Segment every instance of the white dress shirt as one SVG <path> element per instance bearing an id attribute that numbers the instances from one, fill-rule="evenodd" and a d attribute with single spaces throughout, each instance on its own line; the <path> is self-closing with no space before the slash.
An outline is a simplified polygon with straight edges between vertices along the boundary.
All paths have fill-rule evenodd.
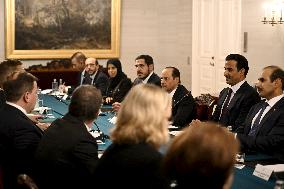
<path id="1" fill-rule="evenodd" d="M 142 81 L 142 83 L 146 84 L 151 76 L 154 72 L 153 71 Z"/>
<path id="2" fill-rule="evenodd" d="M 266 114 L 279 100 L 284 97 L 284 94 L 277 96 L 269 100 L 267 100 L 265 101 L 269 104 L 268 105 L 264 111 L 260 119 L 260 123 L 261 121 Z M 253 125 L 255 121 L 255 120 L 260 112 L 261 110 L 258 111 L 258 112 L 254 117 L 251 124 L 251 129 Z"/>

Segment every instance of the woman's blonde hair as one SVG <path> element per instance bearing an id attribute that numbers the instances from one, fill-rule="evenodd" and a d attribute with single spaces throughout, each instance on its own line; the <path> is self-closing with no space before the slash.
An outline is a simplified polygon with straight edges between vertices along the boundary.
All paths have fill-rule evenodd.
<path id="1" fill-rule="evenodd" d="M 134 143 L 145 142 L 150 144 L 157 148 L 161 145 L 166 143 L 169 138 L 168 129 L 166 123 L 167 119 L 167 112 L 171 106 L 171 100 L 168 94 L 160 88 L 156 86 L 148 84 L 141 84 L 132 88 L 124 100 L 118 114 L 116 126 L 111 134 L 111 138 L 113 142 L 120 143 Z"/>

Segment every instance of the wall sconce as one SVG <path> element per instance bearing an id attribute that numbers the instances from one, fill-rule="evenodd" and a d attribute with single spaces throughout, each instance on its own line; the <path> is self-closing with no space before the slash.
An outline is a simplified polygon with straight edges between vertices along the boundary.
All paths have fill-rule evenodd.
<path id="1" fill-rule="evenodd" d="M 283 24 L 284 22 L 283 18 L 284 10 L 284 1 L 280 0 L 282 1 L 277 0 L 279 1 L 272 1 L 274 2 L 264 4 L 264 16 L 262 21 L 260 21 L 264 23 L 262 24 L 271 24 L 273 26 L 277 24 Z"/>

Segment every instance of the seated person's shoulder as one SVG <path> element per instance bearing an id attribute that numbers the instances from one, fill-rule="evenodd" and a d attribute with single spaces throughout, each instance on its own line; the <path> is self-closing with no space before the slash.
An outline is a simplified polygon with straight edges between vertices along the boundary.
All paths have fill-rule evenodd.
<path id="1" fill-rule="evenodd" d="M 126 77 L 126 78 L 123 79 L 123 82 L 128 84 L 132 85 L 132 83 L 131 79 Z"/>

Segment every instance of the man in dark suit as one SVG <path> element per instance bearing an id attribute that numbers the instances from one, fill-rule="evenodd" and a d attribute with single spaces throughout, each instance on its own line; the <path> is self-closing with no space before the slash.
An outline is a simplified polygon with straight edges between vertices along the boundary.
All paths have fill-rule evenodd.
<path id="1" fill-rule="evenodd" d="M 59 91 L 65 92 L 66 93 L 70 95 L 72 94 L 76 87 L 80 85 L 81 83 L 81 73 L 84 71 L 85 67 L 85 60 L 88 58 L 81 52 L 75 52 L 71 57 L 70 59 L 71 63 L 73 69 L 77 71 L 76 76 L 76 82 L 71 86 L 65 86 L 64 84 L 60 85 L 59 86 Z"/>
<path id="2" fill-rule="evenodd" d="M 180 84 L 180 73 L 178 69 L 174 67 L 167 67 L 162 71 L 161 78 L 161 85 L 163 89 L 167 91 L 172 98 L 172 121 L 173 121 L 172 125 L 181 127 L 185 127 L 187 125 L 195 118 L 196 114 L 196 105 L 192 95 L 191 96 L 191 92 L 187 90 L 184 86 Z"/>
<path id="3" fill-rule="evenodd" d="M 97 163 L 98 157 L 98 147 L 95 139 L 89 132 L 92 128 L 93 122 L 97 116 L 102 102 L 102 97 L 99 90 L 90 85 L 82 85 L 74 90 L 69 107 L 69 112 L 62 118 L 55 120 L 46 131 L 38 147 L 36 154 L 36 159 L 39 167 L 36 182 L 39 184 L 39 188 L 87 188 L 94 182 L 91 178 Z"/>
<path id="4" fill-rule="evenodd" d="M 108 84 L 108 78 L 99 68 L 99 64 L 96 58 L 87 58 L 85 62 L 85 69 L 82 71 L 80 81 L 80 85 L 84 84 L 88 84 L 93 85 L 98 89 L 100 90 L 102 95 L 104 96 L 106 95 L 106 91 Z"/>
<path id="5" fill-rule="evenodd" d="M 245 121 L 243 133 L 240 129 L 236 136 L 240 141 L 242 150 L 247 151 L 255 151 L 272 155 L 284 161 L 284 96 L 283 92 L 284 88 L 284 71 L 278 67 L 274 66 L 269 66 L 264 68 L 262 74 L 258 80 L 258 82 L 256 85 L 260 96 L 266 99 L 251 108 L 247 117 Z"/>
<path id="6" fill-rule="evenodd" d="M 135 60 L 135 65 L 137 73 L 137 78 L 134 80 L 133 85 L 136 85 L 140 83 L 145 83 L 143 84 L 149 83 L 154 84 L 158 86 L 161 86 L 161 81 L 158 75 L 154 73 L 154 64 L 153 59 L 151 56 L 147 55 L 139 55 Z"/>
<path id="7" fill-rule="evenodd" d="M 212 119 L 217 122 L 218 122 L 224 126 L 231 126 L 234 132 L 239 126 L 243 124 L 248 113 L 251 107 L 255 104 L 261 100 L 256 90 L 248 84 L 245 80 L 247 74 L 249 69 L 248 63 L 247 59 L 243 56 L 238 54 L 231 54 L 226 57 L 225 70 L 224 75 L 226 78 L 226 83 L 232 87 L 228 87 L 222 90 L 220 93 L 216 108 L 213 114 Z"/>
<path id="8" fill-rule="evenodd" d="M 85 67 L 85 63 L 86 57 L 82 52 L 77 52 L 73 54 L 70 59 L 71 60 L 72 68 L 74 68 L 82 72 L 83 71 Z"/>
<path id="9" fill-rule="evenodd" d="M 0 112 L 0 168 L 2 165 L 4 180 L 4 188 L 14 188 L 17 181 L 17 175 L 24 173 L 29 175 L 33 174 L 34 153 L 41 138 L 43 133 L 28 117 L 27 114 L 33 110 L 37 99 L 37 78 L 27 72 L 23 72 L 18 75 L 16 79 L 7 81 L 4 83 L 3 88 L 6 94 L 6 102 Z"/>
<path id="10" fill-rule="evenodd" d="M 135 65 L 137 73 L 137 78 L 134 80 L 132 85 L 135 86 L 135 85 L 144 83 L 144 84 L 148 83 L 149 84 L 153 84 L 158 86 L 161 87 L 161 80 L 159 76 L 155 73 L 154 72 L 154 63 L 153 58 L 149 55 L 139 55 L 135 60 Z M 112 104 L 113 110 L 116 112 L 120 109 L 121 103 L 117 102 L 116 102 Z"/>
<path id="11" fill-rule="evenodd" d="M 69 93 L 67 94 L 72 94 L 76 87 L 83 84 L 88 84 L 93 85 L 100 90 L 103 96 L 106 95 L 106 91 L 108 82 L 108 78 L 106 74 L 104 74 L 100 69 L 99 70 L 100 66 L 96 58 L 86 58 L 86 56 L 81 52 L 77 52 L 72 55 L 71 59 L 72 67 L 77 70 L 78 70 L 77 80 L 77 84 L 73 86 L 67 87 L 63 85 L 58 87 L 63 91 Z"/>
<path id="12" fill-rule="evenodd" d="M 22 62 L 21 62 L 18 60 L 6 60 L 0 63 L 0 108 L 5 104 L 6 100 L 5 94 L 3 88 L 3 83 L 8 80 L 11 79 L 14 74 L 18 72 L 23 71 Z"/>

